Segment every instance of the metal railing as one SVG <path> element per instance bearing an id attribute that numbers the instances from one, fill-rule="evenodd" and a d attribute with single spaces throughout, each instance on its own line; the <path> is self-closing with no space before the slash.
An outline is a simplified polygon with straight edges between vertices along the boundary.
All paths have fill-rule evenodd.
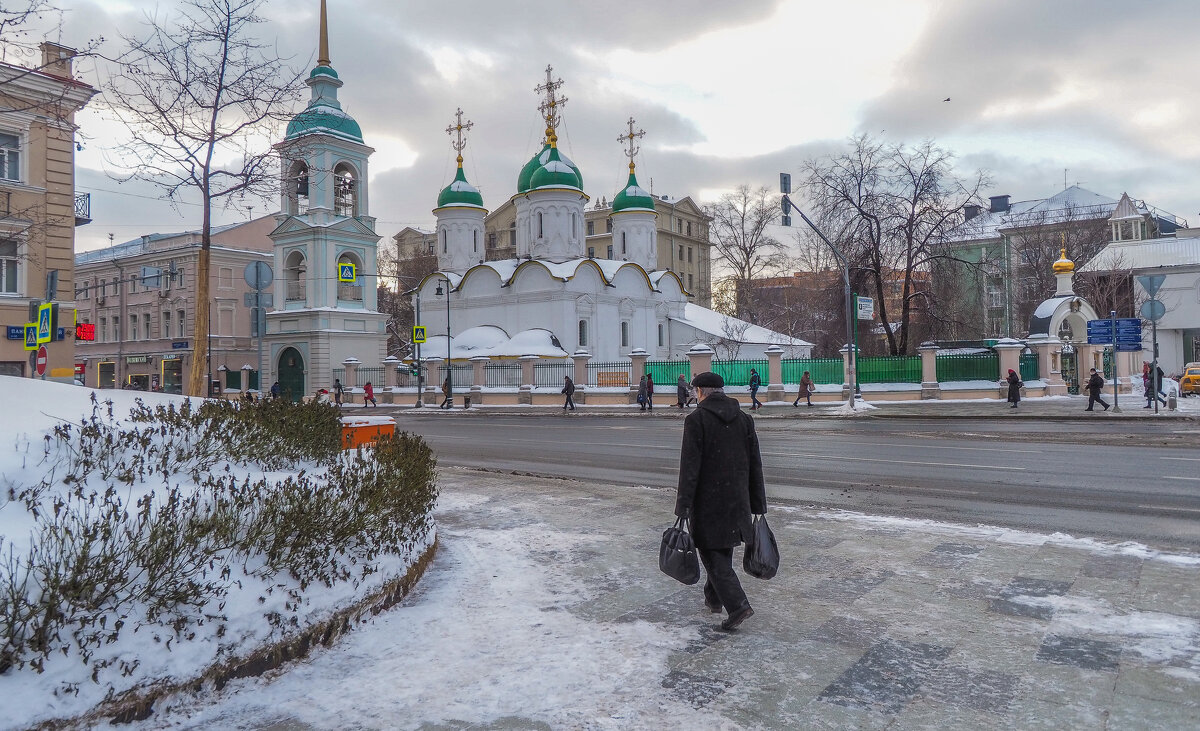
<path id="1" fill-rule="evenodd" d="M 76 193 L 74 196 L 74 215 L 77 226 L 91 222 L 90 207 L 90 193 Z"/>
<path id="2" fill-rule="evenodd" d="M 436 385 L 443 383 L 448 374 L 451 379 L 452 387 L 456 389 L 466 389 L 473 385 L 473 367 L 469 364 L 444 364 L 438 367 L 438 380 Z"/>
<path id="3" fill-rule="evenodd" d="M 712 372 L 722 376 L 726 386 L 748 386 L 750 378 L 750 369 L 756 369 L 763 387 L 768 386 L 768 360 L 762 360 L 744 360 L 712 361 Z"/>
<path id="4" fill-rule="evenodd" d="M 939 382 L 970 381 L 974 380 L 995 381 L 999 379 L 999 355 L 993 351 L 985 353 L 957 354 L 940 355 L 936 356 L 936 377 Z"/>
<path id="5" fill-rule="evenodd" d="M 587 385 L 599 387 L 629 387 L 630 380 L 631 361 L 619 361 L 615 362 L 588 362 L 588 372 Z"/>
<path id="6" fill-rule="evenodd" d="M 862 357 L 858 359 L 857 366 L 858 382 L 871 384 L 880 383 L 920 383 L 922 374 L 920 356 L 882 356 L 878 357 Z"/>
<path id="7" fill-rule="evenodd" d="M 384 367 L 358 367 L 356 374 L 356 387 L 363 387 L 367 382 L 371 382 L 373 386 L 377 387 L 382 386 L 385 374 Z"/>
<path id="8" fill-rule="evenodd" d="M 804 371 L 808 371 L 814 384 L 830 384 L 841 385 L 844 381 L 844 362 L 842 358 L 813 358 L 809 359 L 782 359 L 782 379 L 784 384 L 799 384 L 803 375 Z"/>
<path id="9" fill-rule="evenodd" d="M 302 301 L 306 299 L 306 283 L 302 280 L 286 282 L 285 297 L 285 301 Z"/>
<path id="10" fill-rule="evenodd" d="M 564 382 L 564 377 L 573 377 L 574 373 L 574 362 L 534 363 L 534 386 L 562 386 Z"/>
<path id="11" fill-rule="evenodd" d="M 363 286 L 359 284 L 355 284 L 339 283 L 337 287 L 337 299 L 344 301 L 363 301 Z"/>
<path id="12" fill-rule="evenodd" d="M 520 388 L 521 384 L 521 367 L 519 363 L 490 363 L 484 366 L 484 386 L 492 388 Z"/>
<path id="13" fill-rule="evenodd" d="M 343 388 L 349 385 L 345 383 L 345 368 L 334 368 L 332 371 L 333 379 L 342 381 Z"/>

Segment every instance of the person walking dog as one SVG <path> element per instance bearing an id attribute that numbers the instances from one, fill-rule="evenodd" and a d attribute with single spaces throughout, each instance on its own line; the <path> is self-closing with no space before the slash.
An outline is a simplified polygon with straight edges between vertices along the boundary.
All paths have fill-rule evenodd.
<path id="1" fill-rule="evenodd" d="M 1101 404 L 1106 412 L 1109 408 L 1109 404 L 1103 400 L 1101 396 L 1104 385 L 1104 378 L 1099 374 L 1095 368 L 1091 368 L 1090 375 L 1086 388 L 1089 394 L 1089 399 L 1087 407 L 1084 411 L 1094 411 L 1093 407 L 1095 403 Z"/>
<path id="2" fill-rule="evenodd" d="M 738 401 L 724 394 L 724 381 L 718 373 L 706 372 L 697 375 L 692 382 L 699 394 L 699 406 L 685 418 L 681 451 L 675 515 L 690 521 L 693 540 L 707 576 L 703 591 L 705 605 L 713 614 L 724 610 L 729 614 L 720 627 L 727 631 L 733 631 L 754 613 L 732 564 L 734 548 L 753 537 L 752 516 L 766 514 L 766 498 L 760 451 L 752 417 L 742 412 Z"/>

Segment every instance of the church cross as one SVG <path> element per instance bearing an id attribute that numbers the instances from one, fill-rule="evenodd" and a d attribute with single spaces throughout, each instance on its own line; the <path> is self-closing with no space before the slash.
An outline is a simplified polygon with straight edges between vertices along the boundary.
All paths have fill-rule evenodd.
<path id="1" fill-rule="evenodd" d="M 547 65 L 546 70 L 546 82 L 535 87 L 535 92 L 546 96 L 537 109 L 542 112 L 547 124 L 547 137 L 551 136 L 561 121 L 559 112 L 561 108 L 569 100 L 558 95 L 557 91 L 564 83 L 561 78 L 554 79 L 552 65 Z"/>
<path id="2" fill-rule="evenodd" d="M 463 118 L 463 111 L 459 107 L 456 112 L 455 122 L 446 128 L 446 133 L 455 137 L 451 143 L 452 147 L 459 153 L 457 159 L 460 168 L 463 160 L 461 153 L 466 145 L 465 132 L 469 131 L 473 126 L 473 122 L 469 120 L 464 123 Z"/>
<path id="3" fill-rule="evenodd" d="M 641 148 L 635 144 L 635 140 L 645 136 L 645 131 L 640 129 L 635 132 L 634 129 L 636 123 L 632 115 L 627 122 L 628 128 L 628 132 L 618 137 L 616 141 L 629 147 L 623 152 L 630 160 L 630 169 L 633 170 L 634 166 L 634 157 Z"/>

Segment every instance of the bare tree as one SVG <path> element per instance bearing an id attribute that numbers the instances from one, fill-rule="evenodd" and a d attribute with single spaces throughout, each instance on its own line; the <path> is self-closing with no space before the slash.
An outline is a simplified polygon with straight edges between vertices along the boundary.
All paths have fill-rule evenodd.
<path id="1" fill-rule="evenodd" d="M 933 298 L 929 275 L 935 261 L 951 255 L 942 244 L 961 221 L 964 205 L 979 200 L 979 191 L 987 181 L 981 171 L 968 181 L 956 177 L 952 169 L 953 154 L 927 141 L 915 147 L 885 145 L 863 135 L 852 139 L 849 152 L 806 161 L 803 188 L 824 230 L 842 247 L 853 265 L 852 279 L 862 275 L 865 286 L 875 299 L 880 323 L 890 354 L 905 354 L 915 344 L 911 335 L 914 314 L 928 308 Z"/>
<path id="2" fill-rule="evenodd" d="M 755 279 L 784 264 L 784 246 L 768 234 L 766 227 L 774 222 L 779 209 L 776 198 L 765 186 L 753 190 L 747 185 L 741 185 L 732 193 L 705 207 L 705 212 L 712 217 L 710 225 L 710 238 L 718 258 L 730 271 L 728 279 L 732 289 L 732 297 L 725 300 L 725 313 L 753 322 L 758 320 L 753 305 L 753 288 Z M 718 293 L 714 289 L 714 300 L 718 300 Z"/>
<path id="3" fill-rule="evenodd" d="M 209 322 L 211 229 L 213 205 L 231 206 L 248 196 L 268 194 L 278 184 L 277 163 L 269 143 L 272 131 L 298 98 L 301 77 L 270 46 L 259 42 L 252 34 L 263 19 L 257 14 L 263 0 L 188 0 L 178 15 L 169 19 L 148 17 L 145 37 L 122 36 L 126 48 L 116 60 L 117 70 L 105 87 L 112 106 L 129 131 L 130 140 L 120 147 L 132 172 L 129 177 L 156 184 L 170 201 L 177 201 L 187 193 L 199 194 L 201 207 L 201 247 L 198 266 L 193 358 L 187 381 L 187 394 L 200 396 L 204 391 Z"/>

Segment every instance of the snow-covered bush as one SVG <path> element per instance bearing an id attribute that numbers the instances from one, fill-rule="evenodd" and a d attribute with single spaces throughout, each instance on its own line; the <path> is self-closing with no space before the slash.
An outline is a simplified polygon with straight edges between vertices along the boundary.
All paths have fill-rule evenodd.
<path id="1" fill-rule="evenodd" d="M 4 525 L 28 525 L 29 538 L 0 536 L 0 675 L 28 668 L 41 672 L 52 657 L 77 657 L 95 682 L 100 674 L 136 675 L 138 654 L 104 651 L 128 633 L 146 629 L 168 649 L 201 634 L 219 643 L 225 632 L 227 598 L 245 588 L 258 592 L 266 623 L 278 630 L 300 625 L 297 619 L 310 586 L 356 585 L 377 570 L 379 557 L 403 555 L 429 536 L 436 486 L 432 452 L 419 437 L 403 433 L 368 450 L 341 452 L 337 410 L 322 404 L 291 405 L 277 400 L 237 404 L 218 402 L 199 407 L 135 407 L 128 426 L 114 418 L 111 403 L 98 404 L 93 396 L 92 416 L 76 424 L 61 424 L 39 444 L 17 443 L 29 472 L 45 475 L 27 485 L 8 475 L 0 485 L 0 510 L 25 512 L 24 522 L 7 515 Z M 265 597 L 276 590 L 287 595 L 281 603 Z"/>

